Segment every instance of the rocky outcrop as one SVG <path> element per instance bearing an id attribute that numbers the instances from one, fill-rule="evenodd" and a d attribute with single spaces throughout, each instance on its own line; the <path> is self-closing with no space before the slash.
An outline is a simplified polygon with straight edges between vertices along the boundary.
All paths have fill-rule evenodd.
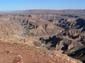
<path id="1" fill-rule="evenodd" d="M 84 15 L 71 14 L 65 13 L 67 14 L 63 13 L 56 13 L 52 12 L 54 13 L 47 13 L 41 14 L 43 13 L 35 14 L 37 13 L 33 14 L 34 13 L 30 14 L 14 14 L 0 15 L 0 40 L 8 42 L 12 42 L 16 44 L 16 43 L 20 43 L 28 45 L 35 46 L 39 48 L 43 48 L 43 47 L 47 49 L 52 51 L 54 50 L 58 51 L 58 50 L 62 51 L 62 54 L 64 54 L 80 60 L 83 61 L 85 61 L 85 33 L 85 18 L 81 18 L 84 17 L 85 17 Z"/>

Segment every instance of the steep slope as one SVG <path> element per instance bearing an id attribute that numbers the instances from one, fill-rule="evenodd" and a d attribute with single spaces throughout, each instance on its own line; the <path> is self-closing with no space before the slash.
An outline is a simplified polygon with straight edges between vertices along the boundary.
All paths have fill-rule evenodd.
<path id="1" fill-rule="evenodd" d="M 67 10 L 57 11 L 55 10 L 51 11 L 53 10 L 48 11 L 50 10 L 42 11 L 44 10 L 39 11 L 37 10 L 35 11 L 29 11 L 31 12 L 25 11 L 21 12 L 17 13 L 18 12 L 14 13 L 4 14 L 0 14 L 0 39 L 1 41 L 10 43 L 16 45 L 19 43 L 20 44 L 27 45 L 31 47 L 44 49 L 45 47 L 46 51 L 50 51 L 51 54 L 53 52 L 54 55 L 56 55 L 57 53 L 54 54 L 54 52 L 53 51 L 62 51 L 60 55 L 69 55 L 65 57 L 68 58 L 68 56 L 72 56 L 70 57 L 80 60 L 84 62 L 85 60 L 85 14 L 81 12 L 84 12 L 84 10 L 74 10 L 76 11 L 70 10 L 71 11 Z M 35 55 L 34 54 L 38 51 L 33 51 L 33 57 L 32 57 L 35 61 L 37 60 Z M 53 57 L 51 61 L 55 63 L 57 61 L 57 57 Z M 44 59 L 45 58 L 41 55 L 39 55 L 39 58 L 43 58 L 43 60 L 45 60 L 46 62 L 50 59 Z M 16 48 L 15 47 L 17 46 L 14 46 L 13 47 L 10 44 L 9 47 L 7 44 L 7 47 L 5 48 L 7 48 L 11 47 L 17 49 L 18 47 Z M 21 54 L 23 55 L 21 51 L 25 51 L 20 49 L 20 51 L 16 51 L 16 52 Z M 50 58 L 51 57 L 45 56 L 46 58 Z M 58 61 L 61 63 L 63 63 L 61 62 L 65 60 Z M 23 53 L 27 53 L 26 54 L 30 52 L 30 51 L 26 52 Z M 28 62 L 31 60 L 29 58 L 29 61 L 25 60 Z M 9 51 L 5 51 L 8 53 L 9 53 Z M 22 46 L 19 47 L 20 48 L 22 48 Z M 67 61 L 66 59 L 67 63 L 70 63 Z M 5 46 L 3 46 L 1 45 L 2 47 L 1 48 Z M 6 43 L 2 44 L 4 45 Z M 46 54 L 49 55 L 49 53 Z M 42 51 L 44 51 L 43 49 Z M 53 56 L 52 54 L 51 56 Z M 54 59 L 56 60 L 53 60 Z"/>

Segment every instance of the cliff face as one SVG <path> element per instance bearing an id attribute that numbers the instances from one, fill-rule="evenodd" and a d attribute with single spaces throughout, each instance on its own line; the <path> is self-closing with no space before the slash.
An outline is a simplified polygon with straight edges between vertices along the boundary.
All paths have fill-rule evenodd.
<path id="1" fill-rule="evenodd" d="M 85 61 L 85 15 L 80 12 L 82 11 L 76 11 L 78 12 L 72 11 L 73 12 L 69 11 L 42 11 L 36 12 L 38 11 L 34 12 L 32 10 L 31 14 L 30 12 L 26 13 L 22 12 L 23 13 L 6 14 L 1 14 L 0 17 L 0 40 L 4 42 L 7 42 L 16 44 L 18 43 L 28 45 L 30 46 L 44 49 L 44 48 L 50 51 L 54 51 L 52 50 L 58 51 L 62 51 L 61 54 L 64 54 L 74 58 L 78 59 L 82 61 Z"/>

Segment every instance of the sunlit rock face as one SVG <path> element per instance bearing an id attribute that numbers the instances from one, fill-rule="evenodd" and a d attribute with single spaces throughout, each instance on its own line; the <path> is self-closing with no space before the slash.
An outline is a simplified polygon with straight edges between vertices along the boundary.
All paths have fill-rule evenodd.
<path id="1" fill-rule="evenodd" d="M 80 11 L 72 11 L 72 14 L 71 11 L 48 11 L 50 10 L 44 11 L 46 10 L 42 11 L 36 10 L 36 12 L 34 11 L 31 12 L 27 11 L 24 13 L 25 12 L 20 13 L 6 14 L 1 14 L 0 17 L 0 40 L 7 42 L 16 43 L 20 43 L 28 45 L 33 46 L 40 48 L 44 48 L 51 51 L 55 50 L 56 51 L 62 51 L 62 54 L 64 54 L 80 60 L 83 61 L 85 61 L 85 15 Z"/>

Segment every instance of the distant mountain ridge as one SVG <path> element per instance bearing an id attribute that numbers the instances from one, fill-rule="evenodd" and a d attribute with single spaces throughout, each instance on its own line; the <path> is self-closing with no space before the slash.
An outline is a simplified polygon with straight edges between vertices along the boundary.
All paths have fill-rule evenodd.
<path id="1" fill-rule="evenodd" d="M 59 13 L 64 14 L 78 14 L 82 15 L 80 14 L 84 15 L 85 13 L 85 9 L 80 10 L 82 9 L 79 10 L 51 10 L 47 9 L 49 10 L 45 9 L 35 9 L 31 10 L 20 10 L 12 12 L 14 13 L 22 13 L 35 14 L 42 14 L 49 13 L 47 14 L 52 13 L 57 13 L 61 14 Z"/>
<path id="2" fill-rule="evenodd" d="M 21 10 L 9 11 L 0 11 L 0 14 L 17 14 L 15 13 L 24 14 L 72 14 L 81 15 L 85 15 L 85 9 L 69 9 L 65 10 L 67 9 L 63 10 L 57 10 L 45 9 L 34 9 L 30 10 Z"/>

